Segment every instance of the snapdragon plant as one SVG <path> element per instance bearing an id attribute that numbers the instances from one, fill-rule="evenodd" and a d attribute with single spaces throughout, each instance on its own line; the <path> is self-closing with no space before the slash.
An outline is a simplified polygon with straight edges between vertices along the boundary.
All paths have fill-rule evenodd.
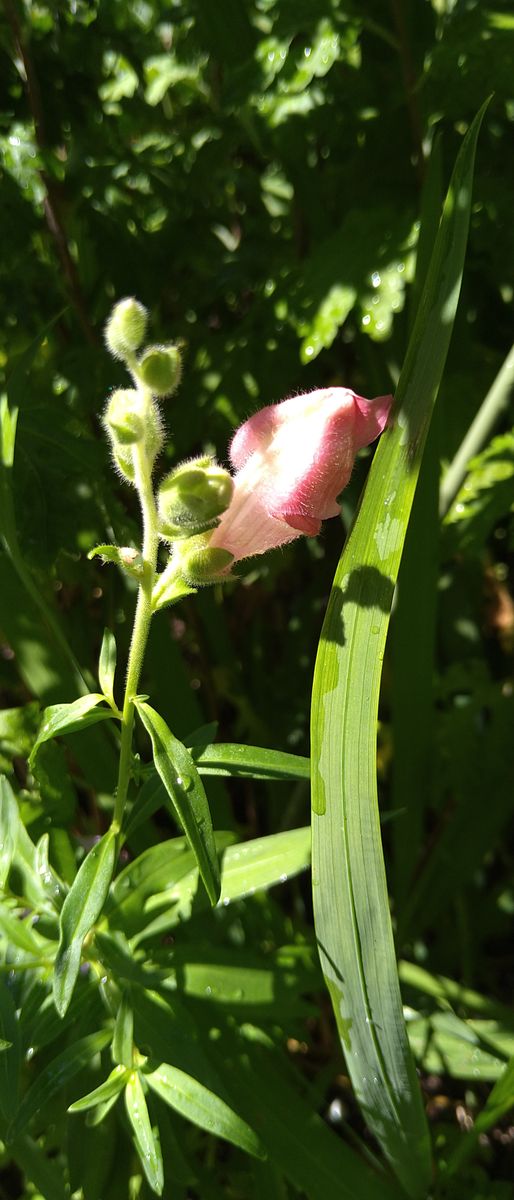
<path id="1" fill-rule="evenodd" d="M 45 1196 L 114 1200 L 151 1193 L 218 1197 L 209 1175 L 213 1136 L 232 1144 L 237 1163 L 255 1162 L 241 1167 L 237 1196 L 260 1195 L 285 1177 L 289 1188 L 314 1200 L 396 1200 L 426 1196 L 433 1183 L 427 1126 L 402 1007 L 387 892 L 376 791 L 376 723 L 381 665 L 395 583 L 430 419 L 445 362 L 463 269 L 479 114 L 463 145 L 450 186 L 394 404 L 390 395 L 369 401 L 342 387 L 325 388 L 263 408 L 237 430 L 229 451 L 234 475 L 206 454 L 159 474 L 159 456 L 180 386 L 181 352 L 177 344 L 146 346 L 147 312 L 133 297 L 117 303 L 106 326 L 106 347 L 125 363 L 133 384 L 110 395 L 102 420 L 117 471 L 138 492 L 142 521 L 141 546 L 100 545 L 90 550 L 136 581 L 137 599 L 123 690 L 118 679 L 115 634 L 105 631 L 98 664 L 99 689 L 45 709 L 27 762 L 37 781 L 48 743 L 99 723 L 110 727 L 119 754 L 117 780 L 99 839 L 76 838 L 76 859 L 68 882 L 57 871 L 46 831 L 34 844 L 23 823 L 20 797 L 5 776 L 0 779 L 2 929 L 7 980 L 0 988 L 0 1101 L 2 1138 L 8 1152 Z M 203 586 L 226 581 L 239 560 L 319 532 L 322 520 L 339 514 L 338 494 L 348 481 L 356 453 L 384 432 L 361 505 L 337 569 L 316 663 L 312 711 L 312 760 L 264 748 L 212 742 L 210 730 L 197 729 L 182 743 L 138 688 L 151 622 L 157 614 Z M 242 954 L 237 920 L 221 940 L 226 909 L 299 873 L 309 865 L 311 830 L 304 827 L 241 843 L 229 832 L 214 830 L 203 776 L 312 781 L 315 940 L 286 941 L 266 960 L 264 918 L 259 947 Z M 286 1022 L 299 1031 L 321 984 L 318 953 L 353 1091 L 381 1155 L 343 1142 L 322 1122 L 284 1064 L 281 1048 Z M 52 1121 L 70 1113 L 69 1156 L 56 1164 L 46 1152 Z M 2 487 L 15 457 L 15 416 L 3 405 Z M 151 819 L 163 809 L 177 834 L 164 840 L 151 837 Z M 143 764 L 133 744 L 136 717 L 148 736 L 152 761 Z M 184 1150 L 184 1117 L 197 1133 Z M 98 1152 L 103 1129 L 113 1158 Z"/>

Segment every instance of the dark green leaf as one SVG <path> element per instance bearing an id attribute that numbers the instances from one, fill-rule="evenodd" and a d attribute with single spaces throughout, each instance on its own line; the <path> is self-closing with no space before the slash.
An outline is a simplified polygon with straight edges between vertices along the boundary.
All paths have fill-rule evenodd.
<path id="1" fill-rule="evenodd" d="M 53 1096 L 61 1091 L 74 1076 L 83 1068 L 91 1064 L 91 1059 L 111 1041 L 111 1033 L 107 1030 L 100 1030 L 82 1038 L 67 1048 L 43 1068 L 33 1084 L 25 1094 L 8 1130 L 9 1140 L 16 1139 L 34 1115 L 43 1110 Z"/>

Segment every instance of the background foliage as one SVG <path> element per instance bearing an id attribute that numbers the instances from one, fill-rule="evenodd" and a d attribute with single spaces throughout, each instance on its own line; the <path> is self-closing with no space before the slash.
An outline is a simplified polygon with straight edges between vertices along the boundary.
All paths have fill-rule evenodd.
<path id="1" fill-rule="evenodd" d="M 357 4 L 325 0 L 224 0 L 222 13 L 206 0 L 167 4 L 145 0 L 43 4 L 6 0 L 0 22 L 3 63 L 0 85 L 2 258 L 0 264 L 0 361 L 4 387 L 20 409 L 13 486 L 18 545 L 1 555 L 0 763 L 20 798 L 22 815 L 33 842 L 48 832 L 50 863 L 67 884 L 73 879 L 76 849 L 104 831 L 115 777 L 114 749 L 103 728 L 46 745 L 33 774 L 24 765 L 38 722 L 39 705 L 75 699 L 79 672 L 92 687 L 104 626 L 114 629 L 121 659 L 126 651 L 135 596 L 117 571 L 84 558 L 94 542 L 138 540 L 135 498 L 113 479 L 98 420 L 108 390 L 124 379 L 104 353 L 100 329 L 115 299 L 134 292 L 151 309 L 154 334 L 184 339 L 184 383 L 167 414 L 169 458 L 215 449 L 222 460 L 233 427 L 258 407 L 298 390 L 343 383 L 369 396 L 392 389 L 402 363 L 416 297 L 412 283 L 428 153 L 437 137 L 445 183 L 466 127 L 487 93 L 495 91 L 480 140 L 466 271 L 457 321 L 404 565 L 383 679 L 379 749 L 383 834 L 404 991 L 439 1159 L 444 1165 L 513 1049 L 512 968 L 507 939 L 514 905 L 511 833 L 514 617 L 512 511 L 514 494 L 512 414 L 499 413 L 496 439 L 475 459 L 464 488 L 440 525 L 433 517 L 439 462 L 450 463 L 511 346 L 514 308 L 512 198 L 504 173 L 513 151 L 514 21 L 507 5 L 444 0 Z M 204 991 L 222 966 L 215 1016 L 222 1049 L 236 1057 L 246 1121 L 275 1094 L 303 1130 L 316 1110 L 335 1128 L 313 1126 L 326 1177 L 279 1138 L 268 1163 L 260 1164 L 190 1128 L 160 1126 L 179 1195 L 256 1196 L 336 1195 L 329 1147 L 365 1133 L 354 1106 L 314 954 L 308 885 L 305 878 L 180 927 L 173 966 L 202 1029 L 213 1019 Z M 155 620 L 142 685 L 178 737 L 218 721 L 218 738 L 308 753 L 309 694 L 316 645 L 344 530 L 333 520 L 320 538 L 243 565 L 240 584 L 194 598 Z M 64 1155 L 71 1189 L 86 1200 L 126 1196 L 148 1187 L 122 1149 L 126 1135 L 118 1108 L 96 1130 L 70 1116 Z M 214 826 L 250 839 L 308 824 L 309 784 L 208 780 Z M 84 1066 L 84 1079 L 53 1098 L 14 1161 L 6 1151 L 2 1185 L 7 1196 L 61 1195 L 51 1171 L 56 1124 L 69 1104 L 105 1078 Z M 513 1166 L 509 1120 L 497 1123 L 448 1186 L 451 1196 L 508 1197 Z M 27 1051 L 41 1071 L 62 1047 L 63 1029 L 36 989 L 24 996 L 18 972 L 15 1004 L 27 1003 Z M 129 851 L 136 854 L 175 831 L 162 815 L 136 830 Z M 342 502 L 345 528 L 351 520 L 368 466 L 363 455 Z M 229 1039 L 228 1024 L 245 1022 L 266 1032 L 243 1050 Z M 74 1018 L 74 1036 L 91 1034 L 92 1013 Z M 88 1145 L 106 1145 L 87 1169 Z M 28 1053 L 23 1086 L 35 1078 Z M 440 975 L 468 991 L 448 992 Z M 263 975 L 243 985 L 244 968 Z M 103 1161 L 104 1179 L 88 1176 Z"/>

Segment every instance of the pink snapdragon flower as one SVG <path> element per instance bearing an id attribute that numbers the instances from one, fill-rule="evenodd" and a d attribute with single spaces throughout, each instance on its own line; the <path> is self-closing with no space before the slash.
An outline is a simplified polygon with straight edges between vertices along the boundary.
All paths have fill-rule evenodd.
<path id="1" fill-rule="evenodd" d="M 336 498 L 349 481 L 357 451 L 375 440 L 385 428 L 393 396 L 382 396 L 370 402 L 346 388 L 334 387 L 296 396 L 258 411 L 236 431 L 230 446 L 230 460 L 235 471 L 233 496 L 230 504 L 210 538 L 209 545 L 227 549 L 237 561 L 261 553 L 289 542 L 302 535 L 314 536 L 320 533 L 322 521 L 341 513 Z"/>

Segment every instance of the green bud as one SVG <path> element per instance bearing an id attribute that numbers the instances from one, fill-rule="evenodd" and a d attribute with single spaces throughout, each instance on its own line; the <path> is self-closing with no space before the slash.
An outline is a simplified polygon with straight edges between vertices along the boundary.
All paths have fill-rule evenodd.
<path id="1" fill-rule="evenodd" d="M 104 417 L 104 426 L 110 438 L 114 460 L 122 476 L 131 483 L 135 482 L 135 470 L 134 455 L 136 445 L 139 452 L 144 451 L 148 465 L 152 468 L 163 442 L 163 427 L 157 404 L 146 390 L 120 389 L 111 395 Z"/>
<path id="2" fill-rule="evenodd" d="M 142 343 L 145 335 L 148 315 L 146 309 L 133 296 L 122 300 L 115 305 L 106 324 L 104 334 L 107 347 L 114 357 L 124 359 L 138 350 Z"/>
<path id="3" fill-rule="evenodd" d="M 180 351 L 176 345 L 170 344 L 159 346 L 153 346 L 146 349 L 138 362 L 138 374 L 142 381 L 155 396 L 164 397 L 171 395 L 177 388 L 180 382 L 181 374 L 181 362 Z"/>
<path id="4" fill-rule="evenodd" d="M 175 567 L 190 586 L 195 587 L 212 584 L 221 581 L 227 577 L 228 569 L 233 561 L 234 556 L 228 551 L 220 547 L 209 547 L 208 540 L 203 536 L 189 539 L 178 553 L 174 552 L 173 561 Z"/>
<path id="5" fill-rule="evenodd" d="M 115 441 L 125 446 L 132 445 L 141 441 L 144 435 L 145 428 L 146 406 L 142 394 L 134 389 L 119 389 L 112 394 L 107 406 L 104 420 L 109 432 Z"/>
<path id="6" fill-rule="evenodd" d="M 213 528 L 218 523 L 218 519 L 229 506 L 233 490 L 233 480 L 229 473 L 208 456 L 181 464 L 162 481 L 158 494 L 159 530 L 162 535 L 171 540 L 190 537 Z"/>

